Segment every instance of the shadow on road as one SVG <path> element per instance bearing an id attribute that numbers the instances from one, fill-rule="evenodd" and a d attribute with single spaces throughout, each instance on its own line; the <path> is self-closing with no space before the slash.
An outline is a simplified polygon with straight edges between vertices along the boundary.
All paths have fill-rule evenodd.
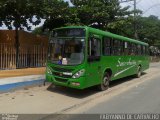
<path id="1" fill-rule="evenodd" d="M 79 90 L 71 88 L 64 87 L 60 86 L 54 86 L 52 83 L 47 89 L 48 91 L 55 92 L 59 94 L 61 94 L 67 96 L 76 98 L 81 99 L 92 95 L 97 93 L 102 92 L 98 90 L 96 86 L 84 89 L 85 90 Z M 122 84 L 129 81 L 134 80 L 135 78 L 134 76 L 130 76 L 128 77 L 123 78 L 113 81 L 112 80 L 110 84 L 110 88 L 111 88 L 120 84 Z M 146 72 L 145 74 L 143 71 L 142 76 L 146 74 Z"/>
<path id="2" fill-rule="evenodd" d="M 59 86 L 55 86 L 51 84 L 48 88 L 47 90 L 52 91 L 50 92 L 54 92 L 65 95 L 66 96 L 68 96 L 81 99 L 97 93 L 100 92 L 95 88 L 97 87 L 93 87 L 87 88 L 83 90 L 81 90 L 70 88 Z"/>

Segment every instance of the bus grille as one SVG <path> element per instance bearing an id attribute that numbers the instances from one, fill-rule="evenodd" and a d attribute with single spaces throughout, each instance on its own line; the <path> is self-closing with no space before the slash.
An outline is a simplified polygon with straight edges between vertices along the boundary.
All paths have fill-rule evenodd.
<path id="1" fill-rule="evenodd" d="M 56 72 L 52 72 L 53 75 L 59 77 L 67 78 L 71 78 L 73 76 L 67 75 L 63 75 L 63 73 Z"/>
<path id="2" fill-rule="evenodd" d="M 71 69 L 67 68 L 68 69 L 64 68 L 54 67 L 52 67 L 53 70 L 61 72 L 71 72 L 75 69 Z"/>
<path id="3" fill-rule="evenodd" d="M 56 78 L 55 79 L 56 81 L 61 82 L 67 82 L 68 80 L 68 79 Z"/>

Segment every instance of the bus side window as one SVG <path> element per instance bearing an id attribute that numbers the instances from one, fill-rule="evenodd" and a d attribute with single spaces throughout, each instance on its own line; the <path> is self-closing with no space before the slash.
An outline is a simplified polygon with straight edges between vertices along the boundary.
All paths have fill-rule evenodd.
<path id="1" fill-rule="evenodd" d="M 128 55 L 129 50 L 128 47 L 128 42 L 124 42 L 124 54 L 127 55 Z"/>
<path id="2" fill-rule="evenodd" d="M 146 54 L 146 50 L 145 46 L 142 46 L 143 55 L 145 56 Z"/>
<path id="3" fill-rule="evenodd" d="M 128 42 L 128 55 L 132 55 L 132 43 Z"/>
<path id="4" fill-rule="evenodd" d="M 132 43 L 131 48 L 131 55 L 135 56 L 136 54 L 136 44 Z"/>
<path id="5" fill-rule="evenodd" d="M 115 44 L 115 40 L 113 38 L 112 40 L 111 49 L 112 47 L 111 54 L 114 55 L 115 55 L 115 47 L 114 49 Z"/>
<path id="6" fill-rule="evenodd" d="M 139 54 L 136 54 L 140 56 L 142 52 L 141 51 L 141 45 L 137 45 L 137 53 Z"/>
<path id="7" fill-rule="evenodd" d="M 108 56 L 112 55 L 111 54 L 111 38 L 109 38 L 105 37 L 103 40 L 103 55 Z"/>
<path id="8" fill-rule="evenodd" d="M 139 50 L 138 52 L 138 47 L 137 43 L 135 47 L 136 49 L 136 56 L 138 56 Z"/>
<path id="9" fill-rule="evenodd" d="M 112 55 L 119 56 L 117 55 L 121 55 L 121 50 L 120 43 L 121 41 L 115 39 L 113 40 L 112 49 Z"/>
<path id="10" fill-rule="evenodd" d="M 149 56 L 149 49 L 147 45 L 145 49 L 147 51 L 145 52 L 147 56 L 148 54 Z"/>
<path id="11" fill-rule="evenodd" d="M 144 55 L 143 46 L 141 44 L 141 55 Z"/>
<path id="12" fill-rule="evenodd" d="M 125 42 L 123 41 L 121 41 L 121 55 L 124 56 L 125 55 L 125 51 L 123 50 L 125 50 L 124 46 Z"/>
<path id="13" fill-rule="evenodd" d="M 88 48 L 89 56 L 100 56 L 100 40 L 98 38 L 90 37 L 89 40 L 89 48 L 88 46 L 89 50 Z"/>
<path id="14" fill-rule="evenodd" d="M 123 41 L 119 40 L 118 39 L 117 50 L 117 55 L 123 55 L 124 50 L 123 49 Z"/>

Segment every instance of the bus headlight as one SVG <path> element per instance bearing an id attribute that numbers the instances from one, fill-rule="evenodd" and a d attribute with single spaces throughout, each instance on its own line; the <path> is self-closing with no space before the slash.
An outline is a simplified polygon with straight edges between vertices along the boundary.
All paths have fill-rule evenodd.
<path id="1" fill-rule="evenodd" d="M 48 67 L 47 66 L 46 71 L 48 74 L 52 74 L 52 72 L 50 68 Z"/>
<path id="2" fill-rule="evenodd" d="M 72 76 L 72 78 L 78 78 L 84 75 L 85 71 L 85 69 L 83 69 L 79 71 Z"/>

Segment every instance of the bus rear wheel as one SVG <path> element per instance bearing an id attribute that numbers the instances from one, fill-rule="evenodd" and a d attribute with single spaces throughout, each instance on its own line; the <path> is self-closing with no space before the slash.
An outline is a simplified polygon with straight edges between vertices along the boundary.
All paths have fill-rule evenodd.
<path id="1" fill-rule="evenodd" d="M 104 75 L 100 85 L 98 85 L 98 89 L 101 91 L 107 90 L 109 87 L 110 79 L 110 75 L 107 71 L 105 74 L 104 72 Z"/>
<path id="2" fill-rule="evenodd" d="M 136 77 L 139 78 L 140 78 L 142 74 L 141 67 L 142 66 L 138 66 Z"/>

